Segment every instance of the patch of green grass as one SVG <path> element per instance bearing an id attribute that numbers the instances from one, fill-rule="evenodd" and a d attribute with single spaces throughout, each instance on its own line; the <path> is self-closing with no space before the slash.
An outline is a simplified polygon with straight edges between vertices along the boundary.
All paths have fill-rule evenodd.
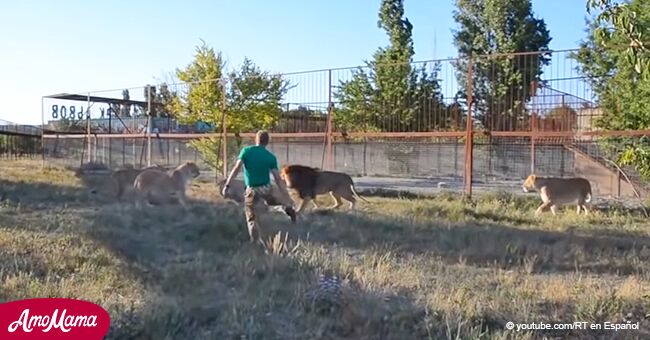
<path id="1" fill-rule="evenodd" d="M 42 170 L 36 162 L 4 162 L 0 167 L 0 189 L 6 199 L 0 203 L 0 299 L 5 300 L 50 296 L 82 298 L 99 304 L 108 310 L 113 320 L 109 338 L 174 339 L 380 339 L 531 339 L 543 336 L 625 338 L 650 336 L 650 238 L 650 222 L 639 213 L 621 208 L 598 210 L 586 218 L 568 207 L 557 216 L 546 213 L 536 218 L 533 214 L 539 203 L 537 196 L 514 196 L 497 193 L 477 197 L 470 202 L 449 193 L 429 198 L 396 198 L 368 197 L 372 204 L 358 203 L 358 211 L 349 212 L 346 205 L 335 211 L 308 212 L 294 225 L 280 213 L 265 213 L 261 222 L 273 238 L 265 248 L 249 243 L 242 208 L 219 199 L 215 183 L 196 182 L 190 187 L 191 209 L 187 214 L 174 205 L 137 212 L 129 201 L 120 205 L 104 194 L 90 195 L 88 186 L 101 185 L 101 177 L 79 178 L 72 171 L 58 168 Z M 640 321 L 640 331 L 561 331 L 515 332 L 504 329 L 507 322 L 617 322 Z M 345 280 L 340 306 L 325 311 L 304 295 L 312 290 L 319 274 L 337 275 Z M 332 203 L 328 195 L 317 200 L 324 208 Z"/>

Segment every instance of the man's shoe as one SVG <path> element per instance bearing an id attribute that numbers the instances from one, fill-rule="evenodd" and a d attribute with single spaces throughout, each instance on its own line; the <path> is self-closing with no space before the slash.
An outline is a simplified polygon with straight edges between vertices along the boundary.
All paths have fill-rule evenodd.
<path id="1" fill-rule="evenodd" d="M 292 222 L 295 223 L 296 221 L 296 214 L 295 210 L 291 207 L 286 207 L 285 209 L 285 213 L 289 216 Z"/>

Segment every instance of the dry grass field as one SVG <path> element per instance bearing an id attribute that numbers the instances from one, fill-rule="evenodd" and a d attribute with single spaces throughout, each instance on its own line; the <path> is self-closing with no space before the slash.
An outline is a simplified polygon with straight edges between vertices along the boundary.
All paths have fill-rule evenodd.
<path id="1" fill-rule="evenodd" d="M 40 162 L 2 161 L 0 170 L 0 297 L 2 301 L 36 297 L 70 297 L 94 301 L 109 311 L 112 321 L 109 339 L 531 339 L 544 338 L 625 339 L 650 338 L 650 222 L 641 213 L 616 207 L 594 211 L 589 217 L 576 215 L 574 207 L 565 208 L 556 218 L 549 213 L 534 218 L 539 196 L 514 197 L 502 193 L 476 197 L 471 203 L 449 193 L 427 198 L 387 198 L 366 196 L 372 203 L 359 202 L 357 212 L 347 211 L 347 204 L 335 211 L 309 212 L 294 225 L 283 214 L 267 213 L 262 223 L 279 236 L 265 248 L 248 242 L 242 207 L 221 200 L 214 183 L 193 182 L 190 189 L 191 207 L 189 214 L 172 205 L 137 212 L 130 203 L 119 205 L 102 191 L 91 195 L 88 185 L 101 178 L 78 178 L 73 171 L 60 168 L 41 169 Z M 639 330 L 562 330 L 510 331 L 505 328 L 508 321 L 519 323 L 639 323 Z M 339 305 L 326 309 L 306 296 L 321 273 L 346 278 Z M 329 195 L 318 199 L 323 206 L 331 204 Z"/>

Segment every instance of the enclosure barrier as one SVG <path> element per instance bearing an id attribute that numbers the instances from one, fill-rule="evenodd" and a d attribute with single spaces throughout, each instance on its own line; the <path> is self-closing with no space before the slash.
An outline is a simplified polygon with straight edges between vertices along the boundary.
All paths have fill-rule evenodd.
<path id="1" fill-rule="evenodd" d="M 41 156 L 43 152 L 41 146 L 41 129 L 33 126 L 17 124 L 0 119 L 0 158 L 5 159 L 12 159 L 35 158 Z"/>
<path id="2" fill-rule="evenodd" d="M 409 185 L 464 192 L 469 197 L 473 190 L 521 190 L 521 182 L 530 173 L 552 176 L 582 176 L 593 179 L 596 190 L 605 195 L 624 196 L 638 190 L 646 195 L 647 184 L 631 169 L 612 165 L 626 139 L 647 136 L 650 130 L 606 131 L 599 129 L 596 123 L 603 114 L 597 106 L 588 80 L 581 76 L 573 56 L 578 50 L 563 50 L 490 55 L 409 63 L 332 69 L 264 76 L 269 83 L 278 79 L 286 81 L 285 93 L 267 93 L 247 96 L 239 79 L 220 79 L 191 83 L 173 83 L 127 89 L 89 92 L 84 94 L 61 94 L 43 97 L 43 123 L 52 133 L 43 133 L 44 162 L 66 164 L 103 163 L 113 167 L 127 166 L 142 167 L 154 164 L 171 166 L 189 160 L 196 162 L 205 170 L 215 170 L 221 177 L 228 174 L 240 148 L 251 143 L 257 128 L 265 128 L 271 132 L 271 148 L 281 164 L 296 163 L 345 172 L 353 176 L 381 178 L 387 186 L 398 186 L 408 179 Z M 189 112 L 211 112 L 209 123 L 183 124 L 181 118 Z M 209 91 L 208 106 L 198 107 L 186 100 L 196 91 Z M 277 105 L 258 106 L 260 97 L 276 99 Z"/>
<path id="3" fill-rule="evenodd" d="M 422 185 L 462 192 L 471 197 L 474 188 L 491 191 L 502 190 L 520 191 L 522 180 L 531 173 L 547 176 L 567 177 L 578 176 L 590 178 L 597 194 L 615 197 L 632 196 L 635 190 L 641 192 L 644 198 L 649 194 L 647 183 L 631 171 L 623 173 L 610 163 L 615 157 L 615 151 L 604 151 L 600 146 L 601 139 L 615 137 L 638 137 L 650 134 L 650 130 L 633 131 L 596 131 L 580 133 L 554 132 L 506 132 L 489 134 L 481 131 L 472 131 L 472 143 L 467 143 L 466 132 L 422 133 L 407 137 L 400 134 L 354 134 L 345 138 L 340 133 L 299 135 L 291 134 L 272 134 L 269 148 L 277 157 L 280 164 L 300 164 L 344 172 L 356 177 L 371 177 L 396 180 L 409 179 L 413 183 L 407 185 Z M 226 143 L 222 143 L 223 134 L 171 134 L 152 136 L 114 135 L 44 135 L 47 163 L 78 166 L 88 163 L 101 163 L 113 168 L 129 166 L 139 168 L 154 164 L 172 167 L 186 161 L 194 161 L 205 171 L 215 171 L 223 177 L 231 169 L 240 147 L 253 144 L 254 134 L 227 134 Z M 221 151 L 224 144 L 229 161 L 226 166 L 218 159 L 206 159 L 189 143 L 212 137 Z M 471 168 L 467 164 L 468 144 L 471 148 Z M 327 138 L 331 140 L 331 150 L 326 152 Z M 633 179 L 629 184 L 626 176 Z"/>

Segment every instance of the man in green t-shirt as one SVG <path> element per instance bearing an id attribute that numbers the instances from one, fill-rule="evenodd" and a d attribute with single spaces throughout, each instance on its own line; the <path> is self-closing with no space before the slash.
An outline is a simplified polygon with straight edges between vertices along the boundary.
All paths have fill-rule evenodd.
<path id="1" fill-rule="evenodd" d="M 249 234 L 252 243 L 256 239 L 261 240 L 263 236 L 255 215 L 254 204 L 257 200 L 263 199 L 267 206 L 282 206 L 286 214 L 291 218 L 294 223 L 296 219 L 296 214 L 290 203 L 273 194 L 269 173 L 272 174 L 279 188 L 285 193 L 287 189 L 280 177 L 277 162 L 275 155 L 266 148 L 270 139 L 269 134 L 265 131 L 259 131 L 256 135 L 256 145 L 244 147 L 241 151 L 237 161 L 226 181 L 222 191 L 223 196 L 225 197 L 231 181 L 238 173 L 243 165 L 244 171 L 244 181 L 246 186 L 245 195 L 245 212 Z"/>

